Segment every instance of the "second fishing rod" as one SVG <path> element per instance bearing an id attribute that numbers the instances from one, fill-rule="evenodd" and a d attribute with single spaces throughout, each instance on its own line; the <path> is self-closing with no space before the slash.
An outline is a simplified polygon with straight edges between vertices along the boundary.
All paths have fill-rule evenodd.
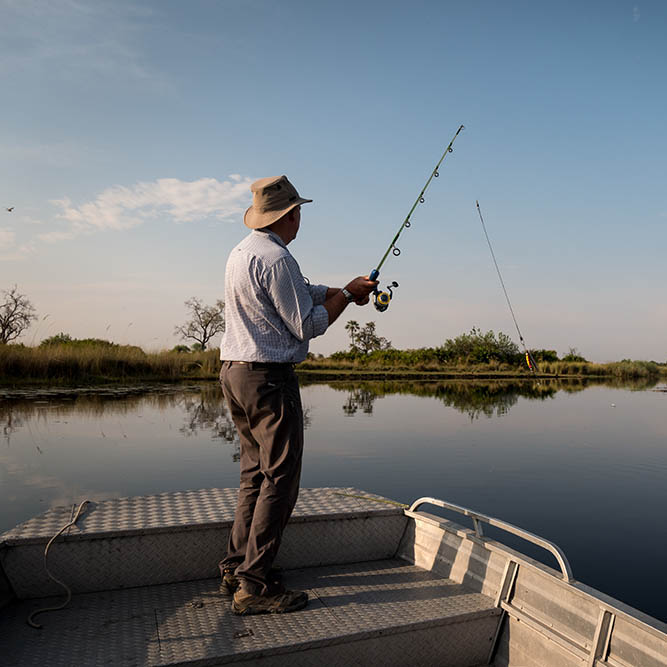
<path id="1" fill-rule="evenodd" d="M 369 279 L 373 281 L 377 280 L 380 274 L 381 269 L 390 252 L 395 256 L 399 256 L 401 252 L 396 244 L 403 230 L 411 226 L 411 217 L 417 206 L 425 202 L 425 194 L 432 180 L 439 176 L 439 169 L 444 160 L 449 153 L 453 152 L 453 145 L 460 132 L 465 128 L 462 124 L 456 132 L 424 185 L 407 215 L 377 266 L 369 273 Z M 393 297 L 393 288 L 398 287 L 398 283 L 394 281 L 387 287 L 387 292 L 376 288 L 373 294 L 373 302 L 376 309 L 380 312 L 386 311 Z"/>

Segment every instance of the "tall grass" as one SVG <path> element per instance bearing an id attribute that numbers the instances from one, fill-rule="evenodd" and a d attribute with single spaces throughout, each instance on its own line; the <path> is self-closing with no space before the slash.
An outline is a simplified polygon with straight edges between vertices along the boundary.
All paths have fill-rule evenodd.
<path id="1" fill-rule="evenodd" d="M 542 373 L 558 376 L 598 376 L 624 378 L 657 378 L 663 375 L 667 375 L 667 368 L 654 362 L 624 360 L 624 361 L 601 364 L 589 362 L 572 362 L 564 361 L 548 362 L 539 364 L 539 368 Z"/>
<path id="2" fill-rule="evenodd" d="M 5 382 L 49 381 L 66 383 L 73 382 L 94 382 L 136 380 L 153 380 L 172 381 L 188 378 L 200 379 L 216 377 L 220 366 L 217 350 L 187 353 L 167 352 L 147 353 L 135 346 L 123 346 L 93 345 L 82 347 L 64 344 L 41 347 L 27 347 L 20 345 L 0 345 L 0 379 Z"/>

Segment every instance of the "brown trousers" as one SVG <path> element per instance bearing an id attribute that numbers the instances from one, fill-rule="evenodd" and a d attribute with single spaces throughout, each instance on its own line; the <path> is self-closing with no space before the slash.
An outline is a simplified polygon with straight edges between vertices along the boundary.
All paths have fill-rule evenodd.
<path id="1" fill-rule="evenodd" d="M 222 389 L 240 438 L 240 491 L 233 526 L 229 537 L 227 554 L 221 566 L 234 568 L 244 587 L 250 593 L 264 595 L 269 594 L 269 571 L 278 552 L 284 528 L 292 512 L 298 496 L 303 452 L 303 416 L 298 381 L 291 365 L 229 362 L 224 361 L 220 375 Z"/>

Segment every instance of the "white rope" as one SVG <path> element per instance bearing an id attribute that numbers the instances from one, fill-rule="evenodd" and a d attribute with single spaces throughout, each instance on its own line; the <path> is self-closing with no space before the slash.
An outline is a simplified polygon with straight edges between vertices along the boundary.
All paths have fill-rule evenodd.
<path id="1" fill-rule="evenodd" d="M 73 519 L 56 533 L 47 544 L 44 554 L 44 568 L 48 576 L 55 582 L 65 589 L 67 595 L 66 599 L 61 605 L 50 607 L 42 608 L 32 612 L 27 619 L 27 623 L 32 627 L 41 630 L 43 626 L 33 621 L 35 616 L 44 612 L 61 610 L 67 606 L 71 600 L 72 596 L 71 589 L 62 581 L 57 578 L 49 571 L 47 562 L 49 550 L 54 541 L 67 529 L 76 524 L 86 506 L 90 501 L 85 499 L 79 506 Z"/>

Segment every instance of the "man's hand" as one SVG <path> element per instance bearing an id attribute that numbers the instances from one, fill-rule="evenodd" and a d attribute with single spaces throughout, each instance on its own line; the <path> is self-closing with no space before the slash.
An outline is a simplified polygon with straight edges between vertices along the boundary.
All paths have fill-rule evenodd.
<path id="1" fill-rule="evenodd" d="M 367 276 L 359 276 L 347 284 L 346 288 L 355 298 L 355 303 L 358 305 L 366 305 L 369 301 L 369 294 L 373 292 L 378 283 L 377 281 L 370 281 Z"/>
<path id="2" fill-rule="evenodd" d="M 359 305 L 366 305 L 369 301 L 369 294 L 374 290 L 378 283 L 375 281 L 370 281 L 367 276 L 359 276 L 348 283 L 345 287 L 354 298 L 354 302 Z M 323 305 L 327 311 L 330 325 L 335 321 L 348 305 L 347 300 L 341 289 L 332 288 L 328 288 L 327 292 L 326 299 Z"/>

